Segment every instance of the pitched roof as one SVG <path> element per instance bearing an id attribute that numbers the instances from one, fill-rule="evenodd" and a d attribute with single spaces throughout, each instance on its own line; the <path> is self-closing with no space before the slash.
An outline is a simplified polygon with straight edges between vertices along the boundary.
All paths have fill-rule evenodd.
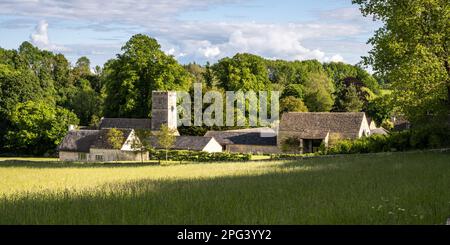
<path id="1" fill-rule="evenodd" d="M 102 119 L 100 123 L 100 129 L 112 128 L 125 129 L 151 129 L 151 119 L 126 118 L 102 118 Z"/>
<path id="2" fill-rule="evenodd" d="M 373 129 L 370 130 L 371 134 L 383 135 L 387 135 L 388 133 L 389 132 L 385 129 L 381 127 Z"/>
<path id="3" fill-rule="evenodd" d="M 107 139 L 107 135 L 108 129 L 104 129 L 102 130 L 77 130 L 69 131 L 63 140 L 58 149 L 61 151 L 78 152 L 84 152 L 88 153 L 90 150 L 90 148 L 105 149 L 114 149 L 109 143 Z M 118 129 L 123 132 L 124 139 L 122 145 L 126 140 L 132 131 L 131 129 Z"/>
<path id="4" fill-rule="evenodd" d="M 175 139 L 174 146 L 170 149 L 181 150 L 187 150 L 202 151 L 213 138 L 213 137 L 191 136 L 176 136 Z M 150 143 L 151 146 L 158 149 L 163 148 L 159 145 L 158 140 L 159 139 L 155 136 L 153 136 L 146 139 L 146 141 Z"/>
<path id="5" fill-rule="evenodd" d="M 89 152 L 89 150 L 91 146 L 97 139 L 100 131 L 98 130 L 72 130 L 74 131 L 69 131 L 62 141 L 59 147 L 60 152 L 61 151 L 78 152 Z"/>
<path id="6" fill-rule="evenodd" d="M 114 147 L 109 143 L 107 134 L 109 130 L 107 129 L 100 129 L 98 135 L 96 139 L 91 146 L 91 148 L 102 149 L 114 149 Z M 127 138 L 128 138 L 132 131 L 132 129 L 117 129 L 120 130 L 122 132 L 123 136 L 123 140 L 122 145 L 124 144 Z"/>
<path id="7" fill-rule="evenodd" d="M 208 131 L 205 135 L 205 137 L 213 137 L 222 145 L 238 144 L 247 145 L 276 145 L 276 138 L 274 135 L 270 137 L 262 137 L 265 135 L 260 132 L 256 131 L 247 131 Z"/>
<path id="8" fill-rule="evenodd" d="M 365 115 L 363 112 L 347 113 L 349 112 L 341 113 L 317 112 L 310 113 L 292 112 L 283 114 L 280 124 L 279 130 L 280 132 L 287 131 L 294 131 L 298 136 L 306 139 L 310 138 L 314 139 L 317 137 L 322 137 L 328 133 L 339 133 L 345 138 L 354 138 L 358 137 L 362 122 Z"/>

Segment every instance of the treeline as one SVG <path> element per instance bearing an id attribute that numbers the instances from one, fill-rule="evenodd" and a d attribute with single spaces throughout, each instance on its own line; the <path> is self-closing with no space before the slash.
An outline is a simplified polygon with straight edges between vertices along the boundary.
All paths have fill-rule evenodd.
<path id="1" fill-rule="evenodd" d="M 293 111 L 366 111 L 380 124 L 386 121 L 392 109 L 387 96 L 383 96 L 383 88 L 378 80 L 360 67 L 342 63 L 321 63 L 315 60 L 299 61 L 268 60 L 258 56 L 249 54 L 237 54 L 220 60 L 216 63 L 203 66 L 196 64 L 181 65 L 171 56 L 164 53 L 155 39 L 140 34 L 132 37 L 122 48 L 122 53 L 105 63 L 103 67 L 92 68 L 88 58 L 82 57 L 73 65 L 62 55 L 39 49 L 26 41 L 16 50 L 0 49 L 0 152 L 22 154 L 37 155 L 54 152 L 67 130 L 68 124 L 77 124 L 95 128 L 101 117 L 122 117 L 145 118 L 151 116 L 151 91 L 156 90 L 192 91 L 194 82 L 201 82 L 205 90 L 228 91 L 281 91 L 280 105 L 282 112 Z M 209 128 L 185 128 L 180 131 L 189 134 L 202 134 Z"/>

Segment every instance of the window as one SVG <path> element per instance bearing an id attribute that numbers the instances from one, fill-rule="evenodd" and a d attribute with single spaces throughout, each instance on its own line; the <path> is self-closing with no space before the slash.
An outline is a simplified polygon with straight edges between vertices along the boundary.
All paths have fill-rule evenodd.
<path id="1" fill-rule="evenodd" d="M 103 155 L 95 155 L 95 160 L 98 161 L 103 161 Z"/>
<path id="2" fill-rule="evenodd" d="M 85 153 L 78 153 L 78 160 L 83 161 L 87 160 L 87 154 Z"/>

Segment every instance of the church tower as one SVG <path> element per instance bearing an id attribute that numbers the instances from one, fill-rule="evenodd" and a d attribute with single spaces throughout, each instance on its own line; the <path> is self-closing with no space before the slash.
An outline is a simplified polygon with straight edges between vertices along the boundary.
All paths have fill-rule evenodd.
<path id="1" fill-rule="evenodd" d="M 169 128 L 177 130 L 177 101 L 176 92 L 167 91 L 152 91 L 152 108 L 151 127 L 152 131 L 158 131 L 163 124 L 167 124 Z"/>

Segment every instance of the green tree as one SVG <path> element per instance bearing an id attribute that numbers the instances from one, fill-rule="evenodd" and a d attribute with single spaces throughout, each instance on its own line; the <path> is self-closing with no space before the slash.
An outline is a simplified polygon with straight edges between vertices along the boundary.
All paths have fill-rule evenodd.
<path id="1" fill-rule="evenodd" d="M 351 85 L 347 87 L 341 88 L 337 94 L 334 106 L 333 111 L 344 112 L 361 112 L 364 106 L 364 102 L 360 99 L 360 96 L 357 89 L 355 85 L 351 84 L 353 85 Z"/>
<path id="2" fill-rule="evenodd" d="M 18 103 L 9 115 L 8 119 L 11 123 L 11 126 L 6 134 L 7 148 L 19 152 L 36 154 L 36 155 L 54 151 L 66 134 L 68 129 L 68 126 L 72 124 L 78 124 L 78 119 L 74 113 L 62 108 L 53 106 L 43 102 L 37 102 L 30 101 L 23 103 Z"/>
<path id="3" fill-rule="evenodd" d="M 288 96 L 280 100 L 280 111 L 281 113 L 290 112 L 308 112 L 308 108 L 305 105 L 302 100 L 292 96 Z"/>
<path id="4" fill-rule="evenodd" d="M 217 83 L 217 79 L 213 71 L 209 62 L 207 62 L 205 68 L 205 70 L 203 74 L 203 78 L 207 87 L 209 88 L 213 88 Z"/>
<path id="5" fill-rule="evenodd" d="M 141 34 L 132 37 L 122 48 L 123 53 L 117 55 L 117 58 L 109 61 L 105 64 L 104 70 L 105 76 L 105 90 L 106 94 L 105 103 L 105 115 L 111 117 L 125 117 L 146 118 L 150 116 L 151 112 L 151 101 L 152 91 L 157 90 L 173 90 L 188 91 L 193 78 L 173 57 L 165 54 L 156 40 Z"/>
<path id="6" fill-rule="evenodd" d="M 199 65 L 194 62 L 195 63 L 190 63 L 186 65 L 183 65 L 184 69 L 194 77 L 195 82 L 201 83 L 205 83 L 204 75 L 205 71 L 205 68 Z"/>
<path id="7" fill-rule="evenodd" d="M 258 56 L 249 54 L 237 54 L 231 58 L 225 58 L 221 60 L 213 66 L 214 73 L 217 75 L 218 81 L 218 86 L 222 88 L 226 91 L 247 91 L 251 90 L 256 91 L 265 91 L 270 90 L 270 82 L 266 65 L 264 59 Z"/>
<path id="8" fill-rule="evenodd" d="M 107 141 L 109 145 L 111 145 L 112 148 L 116 150 L 116 162 L 119 160 L 119 154 L 117 151 L 121 149 L 125 141 L 126 140 L 124 136 L 123 131 L 120 130 L 115 128 L 110 128 L 112 129 L 108 129 L 106 137 L 107 137 Z"/>
<path id="9" fill-rule="evenodd" d="M 366 87 L 375 93 L 375 94 L 379 94 L 380 90 L 380 87 L 377 81 L 374 77 L 361 67 L 357 65 L 352 65 L 341 62 L 332 62 L 330 63 L 324 63 L 323 66 L 329 77 L 334 80 L 335 84 L 337 85 L 341 83 L 345 80 L 350 79 L 354 81 L 358 81 L 358 86 L 362 87 L 362 86 Z"/>
<path id="10" fill-rule="evenodd" d="M 373 119 L 378 126 L 382 125 L 386 120 L 390 119 L 392 113 L 394 109 L 393 106 L 391 97 L 387 95 L 383 96 L 381 96 L 376 98 L 373 100 L 369 101 L 366 110 L 367 115 Z"/>
<path id="11" fill-rule="evenodd" d="M 304 86 L 301 84 L 288 84 L 285 88 L 283 92 L 282 97 L 285 97 L 292 96 L 296 98 L 302 99 L 304 96 Z"/>
<path id="12" fill-rule="evenodd" d="M 310 73 L 307 77 L 304 85 L 305 89 L 305 95 L 304 99 L 307 107 L 310 111 L 319 112 L 325 112 L 330 111 L 334 103 L 333 93 L 334 91 L 334 85 L 331 79 L 324 73 Z"/>
<path id="13" fill-rule="evenodd" d="M 364 57 L 364 64 L 372 66 L 378 76 L 391 83 L 394 90 L 394 101 L 415 125 L 430 123 L 426 119 L 432 114 L 447 119 L 450 108 L 450 63 L 449 59 L 450 43 L 450 2 L 446 0 L 422 0 L 408 1 L 386 0 L 353 0 L 353 3 L 359 4 L 363 15 L 371 16 L 376 20 L 381 20 L 384 24 L 368 42 L 373 46 L 368 57 Z"/>
<path id="14" fill-rule="evenodd" d="M 360 112 L 362 109 L 364 105 L 364 104 L 360 99 L 357 90 L 355 86 L 351 85 L 347 90 L 345 96 L 343 100 L 343 107 L 345 111 L 350 112 Z"/>
<path id="15" fill-rule="evenodd" d="M 18 70 L 7 64 L 0 64 L 0 150 L 4 145 L 5 135 L 11 125 L 9 120 L 9 116 L 17 105 L 17 104 L 31 100 L 35 101 L 40 100 L 44 100 L 44 98 L 48 98 L 45 91 L 41 88 L 38 77 L 32 72 L 28 70 Z"/>
<path id="16" fill-rule="evenodd" d="M 147 151 L 148 152 L 152 152 L 153 148 L 148 139 L 153 136 L 153 134 L 150 130 L 140 129 L 136 129 L 135 132 L 136 137 L 132 140 L 131 144 L 131 148 L 136 151 L 140 152 L 141 158 L 141 162 L 143 162 L 143 153 Z"/>
<path id="17" fill-rule="evenodd" d="M 81 79 L 80 84 L 81 87 L 77 89 L 73 96 L 71 96 L 68 107 L 75 113 L 80 120 L 81 125 L 87 125 L 91 122 L 93 117 L 102 115 L 102 99 L 91 87 L 89 81 L 85 80 L 86 79 Z"/>
<path id="18" fill-rule="evenodd" d="M 107 134 L 107 140 L 113 149 L 121 149 L 123 144 L 125 140 L 123 132 L 121 130 L 114 128 L 110 128 L 112 129 L 108 129 Z"/>
<path id="19" fill-rule="evenodd" d="M 156 136 L 158 140 L 158 144 L 161 145 L 159 146 L 165 149 L 165 154 L 166 162 L 168 159 L 168 150 L 172 147 L 175 142 L 176 138 L 175 134 L 175 130 L 174 130 L 170 128 L 165 124 L 161 125 L 160 129 L 157 133 Z"/>

